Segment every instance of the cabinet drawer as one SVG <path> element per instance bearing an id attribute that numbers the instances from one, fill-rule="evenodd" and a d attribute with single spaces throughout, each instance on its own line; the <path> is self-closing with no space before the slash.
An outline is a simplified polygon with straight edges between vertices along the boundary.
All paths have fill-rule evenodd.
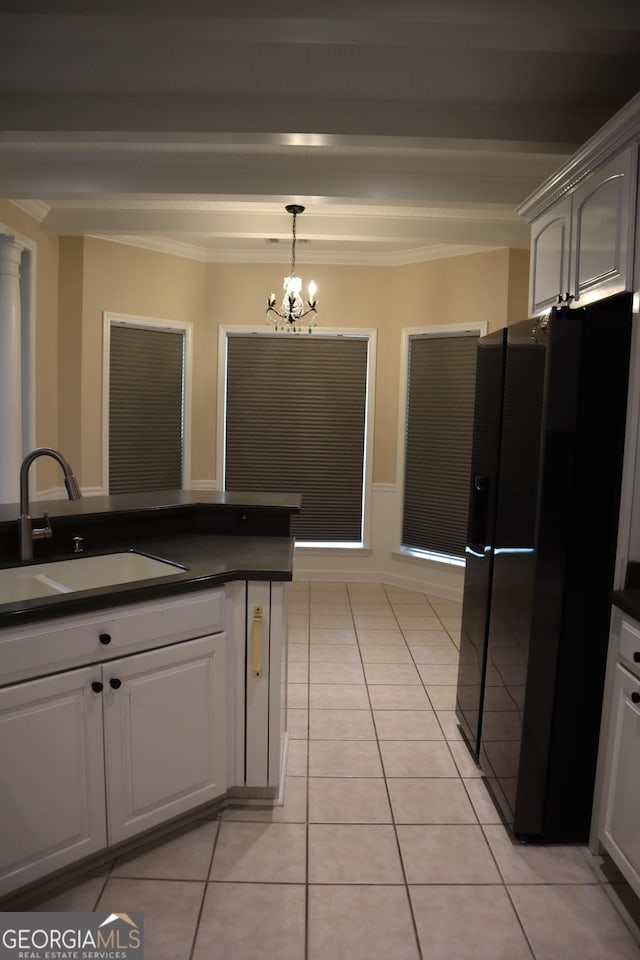
<path id="1" fill-rule="evenodd" d="M 640 628 L 627 620 L 623 619 L 621 624 L 620 637 L 620 659 L 636 675 L 640 676 Z"/>
<path id="2" fill-rule="evenodd" d="M 28 626 L 0 631 L 0 687 L 21 680 L 93 662 L 108 660 L 121 655 L 218 632 L 224 628 L 224 589 L 189 594 L 179 599 L 114 607 L 91 615 L 77 615 L 38 623 Z"/>

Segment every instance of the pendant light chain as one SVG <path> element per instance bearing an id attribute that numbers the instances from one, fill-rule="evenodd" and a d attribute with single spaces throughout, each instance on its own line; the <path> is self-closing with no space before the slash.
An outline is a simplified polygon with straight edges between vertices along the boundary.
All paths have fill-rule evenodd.
<path id="1" fill-rule="evenodd" d="M 291 272 L 291 276 L 295 276 L 296 256 L 295 257 L 296 245 L 296 227 L 297 211 L 294 211 L 293 214 L 292 237 L 292 253 Z"/>

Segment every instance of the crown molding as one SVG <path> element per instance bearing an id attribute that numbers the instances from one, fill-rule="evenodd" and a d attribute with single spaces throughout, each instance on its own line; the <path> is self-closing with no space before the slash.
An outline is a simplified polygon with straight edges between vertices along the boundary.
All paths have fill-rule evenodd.
<path id="1" fill-rule="evenodd" d="M 158 252 L 206 263 L 209 259 L 207 248 L 187 243 L 158 237 L 142 237 L 123 235 L 110 235 L 89 234 L 85 236 L 98 240 L 112 242 L 124 245 L 136 247 L 154 252 Z"/>
<path id="2" fill-rule="evenodd" d="M 489 252 L 504 248 L 505 246 L 442 244 L 401 252 L 389 256 L 388 261 L 388 266 L 398 266 L 457 257 Z"/>
<path id="3" fill-rule="evenodd" d="M 369 266 L 392 267 L 493 251 L 503 247 L 497 246 L 446 244 L 436 244 L 395 253 L 372 253 L 326 252 L 316 251 L 311 254 L 295 256 L 298 263 L 336 265 L 343 266 Z M 88 235 L 95 239 L 112 242 L 207 263 L 273 263 L 286 264 L 290 262 L 288 254 L 283 256 L 283 250 L 259 252 L 252 250 L 227 249 L 223 250 L 210 250 L 204 247 L 164 238 L 110 235 Z"/>
<path id="4" fill-rule="evenodd" d="M 640 139 L 640 92 L 608 121 L 562 166 L 522 203 L 516 208 L 516 212 L 529 222 L 572 190 L 598 167 L 632 141 Z"/>
<path id="5" fill-rule="evenodd" d="M 10 200 L 8 201 L 35 219 L 40 223 L 45 219 L 50 209 L 48 205 L 42 201 L 33 199 L 25 200 Z"/>

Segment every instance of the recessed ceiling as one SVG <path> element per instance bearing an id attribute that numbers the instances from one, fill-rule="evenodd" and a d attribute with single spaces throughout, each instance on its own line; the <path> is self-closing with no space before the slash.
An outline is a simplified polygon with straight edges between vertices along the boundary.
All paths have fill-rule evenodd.
<path id="1" fill-rule="evenodd" d="M 58 0 L 24 0 L 2 5 L 0 27 L 0 192 L 38 215 L 46 231 L 68 235 L 99 235 L 214 260 L 287 260 L 291 223 L 283 205 L 295 200 L 308 208 L 298 221 L 299 259 L 326 262 L 398 263 L 500 246 L 527 246 L 528 230 L 513 209 L 638 91 L 640 46 L 640 4 L 621 0 L 589 6 L 574 0 L 515 3 L 510 0 L 342 0 L 313 5 L 288 2 L 213 2 L 209 0 Z"/>

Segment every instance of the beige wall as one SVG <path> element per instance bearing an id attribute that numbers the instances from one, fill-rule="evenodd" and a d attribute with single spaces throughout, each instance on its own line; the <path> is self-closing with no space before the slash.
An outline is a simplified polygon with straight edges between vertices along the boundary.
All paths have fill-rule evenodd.
<path id="1" fill-rule="evenodd" d="M 507 305 L 507 317 L 506 321 L 508 325 L 528 317 L 528 296 L 530 253 L 529 249 L 511 249 L 509 253 L 509 281 Z"/>
<path id="2" fill-rule="evenodd" d="M 38 241 L 38 280 L 36 373 L 37 381 L 37 443 L 59 445 L 71 461 L 84 487 L 100 487 L 102 480 L 102 328 L 104 311 L 192 323 L 193 335 L 192 481 L 221 481 L 216 475 L 216 415 L 218 332 L 221 324 L 266 324 L 266 301 L 271 290 L 279 295 L 288 264 L 241 264 L 205 263 L 94 238 L 50 238 L 41 231 L 36 221 L 6 202 L 0 200 L 0 222 Z M 401 337 L 402 328 L 445 323 L 486 322 L 490 331 L 527 316 L 528 251 L 502 249 L 473 255 L 395 267 L 364 267 L 301 264 L 298 270 L 305 284 L 312 278 L 318 284 L 319 324 L 323 327 L 375 328 L 377 332 L 377 370 L 374 443 L 374 483 L 395 483 Z M 55 469 L 38 474 L 38 488 L 60 484 Z"/>
<path id="3" fill-rule="evenodd" d="M 102 481 L 102 344 L 104 311 L 187 322 L 193 324 L 194 358 L 194 395 L 201 396 L 203 383 L 211 378 L 206 355 L 202 348 L 203 327 L 206 322 L 206 267 L 203 263 L 95 238 L 85 238 L 84 243 L 82 353 L 82 408 L 80 432 L 82 457 L 80 471 L 82 485 L 90 487 L 100 486 Z M 194 418 L 193 449 L 197 459 L 201 456 L 200 441 L 202 417 L 199 411 Z"/>

